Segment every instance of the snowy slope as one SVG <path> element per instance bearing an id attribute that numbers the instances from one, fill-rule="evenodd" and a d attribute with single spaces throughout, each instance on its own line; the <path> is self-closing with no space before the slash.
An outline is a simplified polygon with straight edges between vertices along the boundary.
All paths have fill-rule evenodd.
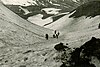
<path id="1" fill-rule="evenodd" d="M 57 54 L 55 50 L 53 49 L 54 45 L 55 44 L 59 42 L 60 41 L 56 39 L 48 38 L 51 40 L 45 40 L 44 35 L 44 34 L 48 33 L 49 35 L 51 32 L 51 30 L 47 29 L 41 27 L 31 23 L 21 18 L 17 15 L 15 14 L 0 3 L 0 24 L 1 22 L 0 27 L 0 67 L 19 67 L 23 66 L 26 67 L 24 66 L 31 67 L 44 67 L 49 66 L 53 67 L 56 66 L 60 66 L 61 63 L 55 62 L 53 58 Z M 48 60 L 45 62 L 46 57 Z M 53 61 L 52 62 L 52 63 L 49 62 Z"/>
<path id="2" fill-rule="evenodd" d="M 98 25 L 100 22 L 99 23 L 100 19 L 99 21 L 100 15 L 99 11 L 100 5 L 100 1 L 92 1 L 94 2 L 89 2 L 84 4 L 80 6 L 71 13 L 65 16 L 54 22 L 50 25 L 46 26 L 48 28 L 56 30 L 54 29 L 59 30 L 66 32 L 64 31 L 69 32 L 79 31 L 82 30 L 80 31 L 85 30 L 89 30 L 91 28 L 95 28 L 93 27 L 98 28 Z M 92 8 L 89 7 L 90 5 L 91 7 Z M 97 7 L 96 5 L 97 3 Z"/>
<path id="3" fill-rule="evenodd" d="M 37 14 L 39 15 L 32 16 L 27 19 L 29 21 L 32 23 L 39 25 L 39 26 L 43 26 L 48 23 L 53 22 L 53 21 L 52 17 L 49 17 L 45 19 L 42 19 L 43 15 L 41 14 Z"/>
<path id="4" fill-rule="evenodd" d="M 53 23 L 52 24 L 47 26 L 47 28 L 48 28 L 60 31 L 61 36 L 60 37 L 62 42 L 70 44 L 68 46 L 72 48 L 76 48 L 79 47 L 88 41 L 93 37 L 100 38 L 100 29 L 98 29 L 98 28 L 100 21 L 100 16 L 99 15 L 91 18 L 92 17 L 87 17 L 86 19 L 86 16 L 84 16 L 77 18 L 69 18 L 70 15 L 67 15 L 62 18 Z M 100 63 L 96 57 L 94 60 L 93 58 L 91 62 L 94 64 L 95 64 L 96 67 L 100 67 Z"/>
<path id="5" fill-rule="evenodd" d="M 60 42 L 64 42 L 64 44 L 68 43 L 68 46 L 72 48 L 74 48 L 78 47 L 82 45 L 89 40 L 94 36 L 95 37 L 100 38 L 100 30 L 98 29 L 98 25 L 100 22 L 100 16 L 97 16 L 93 18 L 87 18 L 84 16 L 77 18 L 69 18 L 70 14 L 63 17 L 49 25 L 45 26 L 48 28 L 50 28 L 50 29 L 47 29 L 34 24 L 27 21 L 21 18 L 17 15 L 15 14 L 0 3 L 0 38 L 0 67 L 35 67 L 61 67 L 59 66 L 63 63 L 60 61 L 59 62 L 59 57 L 61 57 L 61 52 L 57 52 L 54 48 L 54 46 Z M 57 39 L 53 38 L 49 38 L 49 40 L 45 40 L 43 35 L 47 33 L 52 35 L 51 29 L 55 29 L 59 31 L 60 31 L 60 37 Z M 99 67 L 100 67 L 98 60 L 97 63 L 95 61 L 96 66 Z M 71 50 L 67 50 L 66 54 L 67 53 L 68 56 Z M 97 60 L 96 57 L 95 60 Z M 58 60 L 57 58 L 58 55 Z"/>
<path id="6" fill-rule="evenodd" d="M 44 58 L 41 56 L 37 54 L 39 53 L 43 54 L 40 52 L 45 52 L 48 50 L 43 51 L 41 51 L 48 48 L 48 46 L 45 46 L 46 45 L 48 44 L 48 45 L 52 44 L 48 41 L 46 39 L 45 41 L 44 34 L 47 33 L 51 32 L 51 30 L 40 27 L 25 20 L 21 18 L 17 15 L 15 14 L 0 3 L 0 67 L 18 67 L 22 65 L 27 65 L 29 67 L 41 67 L 40 65 L 43 59 L 44 61 L 45 57 Z M 27 55 L 27 52 L 26 54 L 24 53 L 28 51 L 29 50 L 33 50 L 30 53 L 30 55 Z M 28 62 L 26 61 L 24 61 L 25 56 L 26 57 L 28 57 Z M 44 43 L 46 44 L 44 46 Z M 49 53 L 49 48 L 48 51 Z M 44 42 L 46 42 L 48 43 L 46 43 Z"/>
<path id="7" fill-rule="evenodd" d="M 79 14 L 81 17 L 74 18 L 78 14 L 78 11 L 77 11 L 77 14 L 75 14 L 75 11 L 73 13 L 69 14 L 52 23 L 53 23 L 46 26 L 45 27 L 49 28 L 54 30 L 57 30 L 60 31 L 60 33 L 61 35 L 60 38 L 62 38 L 62 40 L 61 41 L 65 43 L 68 43 L 69 45 L 68 46 L 72 48 L 76 48 L 79 47 L 91 39 L 92 37 L 100 38 L 100 29 L 98 29 L 98 27 L 100 22 L 100 15 L 99 12 L 97 11 L 98 9 L 95 9 L 95 10 L 91 9 L 91 10 L 93 10 L 92 12 L 93 12 L 91 15 L 91 12 L 89 12 L 89 11 L 85 12 L 85 14 L 86 16 L 83 16 L 83 15 Z M 92 63 L 95 64 L 96 67 L 100 67 L 100 63 L 97 58 L 92 59 Z M 74 16 L 69 18 L 69 16 L 73 15 Z M 100 8 L 100 6 L 97 6 L 97 8 Z M 93 11 L 97 11 L 96 13 L 94 12 Z M 80 9 L 82 13 L 82 9 Z M 98 14 L 96 15 L 96 13 Z M 88 15 L 90 16 L 88 17 Z M 92 15 L 93 17 L 91 17 Z M 87 8 L 88 9 L 89 7 Z M 93 2 L 92 3 L 93 4 Z M 74 15 L 73 14 L 74 13 Z M 88 4 L 89 4 L 89 3 Z M 84 7 L 84 6 L 83 6 Z M 77 9 L 78 10 L 78 9 Z M 89 9 L 90 10 L 90 9 Z M 97 13 L 98 12 L 98 13 Z M 83 13 L 84 14 L 84 13 Z M 94 16 L 93 15 L 94 15 Z"/>
<path id="8" fill-rule="evenodd" d="M 33 3 L 33 0 L 1 0 L 4 4 L 8 4 L 19 5 L 23 5 L 26 6 L 31 4 L 29 2 Z"/>
<path id="9" fill-rule="evenodd" d="M 48 20 L 46 18 L 53 16 L 55 16 L 57 14 L 70 11 L 77 7 L 79 5 L 75 4 L 77 3 L 72 0 L 65 0 L 67 1 L 63 0 L 42 0 L 44 1 L 40 0 L 31 0 L 33 1 L 29 0 L 20 0 L 22 1 L 18 0 L 2 0 L 7 7 L 16 13 L 20 16 L 25 19 L 33 17 L 34 15 L 41 14 L 43 13 L 43 17 L 40 19 L 42 20 L 42 18 L 44 18 L 43 20 L 44 22 Z M 34 19 L 31 19 L 28 21 L 32 20 L 30 21 L 34 23 L 34 20 L 33 22 Z M 48 22 L 49 20 L 51 21 L 46 23 L 46 24 L 51 22 L 52 20 L 49 19 Z M 21 7 L 20 9 L 19 6 L 20 5 L 24 7 L 24 8 Z M 38 20 L 37 23 L 35 24 L 38 24 Z M 25 6 L 26 4 L 28 6 Z M 25 5 L 23 5 L 24 3 Z"/>
<path id="10" fill-rule="evenodd" d="M 5 12 L 5 15 L 7 15 L 7 19 L 11 20 L 11 22 L 13 22 L 18 25 L 23 27 L 23 28 L 26 28 L 31 31 L 35 33 L 38 33 L 39 35 L 44 35 L 44 33 L 46 33 L 45 31 L 47 31 L 49 33 L 51 30 L 48 30 L 48 29 L 39 26 L 40 26 L 33 24 L 19 17 L 20 17 L 11 11 L 9 9 L 4 7 L 6 10 L 4 10 L 3 8 L 1 8 L 2 12 Z M 9 11 L 9 14 L 6 11 Z M 12 15 L 14 15 L 13 17 Z M 16 18 L 14 18 L 15 16 Z M 39 28 L 41 28 L 39 29 Z M 40 32 L 41 31 L 41 32 Z M 39 33 L 40 32 L 40 33 Z"/>
<path id="11" fill-rule="evenodd" d="M 21 44 L 22 45 L 22 43 L 26 44 L 31 43 L 34 42 L 32 43 L 38 42 L 38 40 L 46 39 L 44 37 L 44 35 L 48 32 L 50 35 L 52 32 L 52 30 L 47 29 L 34 24 L 27 21 L 23 19 L 14 13 L 4 6 L 3 7 L 2 3 L 0 3 L 0 24 L 1 22 L 0 28 L 1 32 L 0 33 L 1 41 L 2 39 L 8 42 L 10 41 L 12 44 L 19 45 Z M 10 40 L 11 39 L 13 40 Z M 20 42 L 21 40 L 21 43 Z M 31 42 L 28 42 L 29 41 Z M 26 43 L 27 42 L 29 43 Z"/>
<path id="12" fill-rule="evenodd" d="M 80 31 L 85 30 L 87 30 L 91 28 L 91 29 L 95 27 L 96 28 L 98 28 L 98 25 L 100 22 L 99 23 L 100 19 L 99 21 L 100 16 L 97 16 L 93 18 L 88 17 L 87 19 L 85 16 L 84 16 L 77 18 L 70 18 L 68 17 L 72 14 L 68 14 L 70 15 L 67 15 L 54 22 L 50 25 L 46 26 L 46 27 L 51 29 L 58 30 L 65 32 L 71 32 L 78 31 L 82 30 Z"/>

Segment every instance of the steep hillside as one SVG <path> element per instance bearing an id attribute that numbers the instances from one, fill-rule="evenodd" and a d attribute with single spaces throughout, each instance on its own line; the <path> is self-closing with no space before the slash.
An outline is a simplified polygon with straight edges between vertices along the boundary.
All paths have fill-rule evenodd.
<path id="1" fill-rule="evenodd" d="M 68 17 L 72 17 L 77 18 L 83 16 L 90 17 L 94 17 L 98 15 L 100 15 L 100 1 L 93 1 L 86 3 L 78 7 L 75 11 L 75 13 L 74 13 L 70 16 Z"/>
<path id="2" fill-rule="evenodd" d="M 31 12 L 31 15 L 34 15 L 34 14 L 41 14 L 41 11 L 43 8 L 55 8 L 55 9 L 61 9 L 60 12 L 63 13 L 63 12 L 68 12 L 68 11 L 71 11 L 74 9 L 79 5 L 75 2 L 71 0 L 67 0 L 67 1 L 64 0 L 63 2 L 62 0 L 45 0 L 45 1 L 44 0 L 43 1 L 42 0 L 33 0 L 34 2 L 29 2 L 27 1 L 30 5 L 26 6 L 25 5 L 20 5 L 19 3 L 18 5 L 14 4 L 13 5 L 12 4 L 5 4 L 10 9 L 19 15 L 20 15 L 20 13 L 21 11 L 19 11 L 20 8 L 19 8 L 19 6 L 24 6 L 25 7 L 25 9 L 29 10 Z M 32 5 L 31 3 L 33 3 Z M 2 1 L 5 2 L 5 1 Z M 74 4 L 72 5 L 72 4 Z M 17 9 L 15 10 L 15 9 Z M 8 2 L 9 3 L 9 2 Z M 16 2 L 15 3 L 16 3 Z M 35 3 L 34 2 L 35 2 Z M 17 11 L 16 11 L 17 10 Z M 23 16 L 22 17 L 23 17 Z"/>
<path id="3" fill-rule="evenodd" d="M 45 27 L 56 30 L 60 31 L 61 35 L 60 37 L 64 38 L 63 41 L 65 43 L 67 42 L 69 45 L 68 46 L 75 49 L 75 51 L 71 53 L 73 53 L 73 55 L 71 57 L 73 58 L 72 61 L 69 62 L 69 60 L 62 62 L 63 64 L 62 63 L 61 67 L 68 67 L 66 66 L 71 67 L 100 67 L 100 61 L 99 63 L 100 59 L 98 58 L 100 51 L 99 51 L 100 49 L 96 46 L 99 46 L 100 31 L 99 27 L 100 21 L 100 16 L 99 11 L 100 13 L 99 8 L 100 8 L 99 5 L 100 5 L 99 3 L 100 1 L 92 1 L 94 2 L 89 2 L 84 4 L 80 6 L 71 13 L 63 17 L 49 25 L 45 26 Z M 84 47 L 85 49 L 84 48 L 84 53 L 86 52 L 86 54 L 83 54 L 77 55 L 81 52 L 79 52 L 80 50 L 79 48 L 83 45 L 85 44 L 86 47 Z M 97 38 L 97 42 L 95 39 L 96 38 L 94 38 L 94 40 L 91 39 L 93 38 L 91 37 L 96 37 Z M 69 66 L 68 62 L 69 63 L 72 62 L 72 66 Z M 73 59 L 74 61 L 76 63 L 73 63 Z M 86 55 L 91 54 L 89 56 Z M 80 56 L 81 58 L 80 60 L 79 58 Z M 89 44 L 86 43 L 90 42 L 89 43 Z M 83 57 L 85 55 L 87 56 Z M 87 46 L 88 44 L 88 48 Z M 77 50 L 78 48 L 79 50 Z M 79 61 L 77 60 L 79 59 Z"/>
<path id="4" fill-rule="evenodd" d="M 42 36 L 43 35 L 45 34 L 43 33 L 47 33 L 45 31 L 49 32 L 48 33 L 52 30 L 49 30 L 45 28 L 39 26 L 35 24 L 31 23 L 26 20 L 23 19 L 11 11 L 7 8 L 3 6 L 2 6 L 1 10 L 3 11 L 1 12 L 6 12 L 4 14 L 6 15 L 7 19 L 11 20 L 11 22 L 13 22 L 18 25 L 26 29 L 26 28 L 31 31 L 37 34 L 38 32 L 38 35 Z M 5 11 L 9 11 L 9 15 L 7 12 Z M 6 10 L 3 9 L 4 7 L 5 9 Z M 13 16 L 12 17 L 12 15 L 13 15 Z M 14 19 L 14 17 L 15 17 L 15 18 Z M 40 29 L 39 30 L 39 28 L 40 28 Z M 39 32 L 40 32 L 40 33 L 39 34 Z"/>
<path id="5" fill-rule="evenodd" d="M 77 18 L 72 17 L 70 18 L 68 17 L 75 13 L 75 11 L 67 15 L 63 16 L 61 15 L 62 17 L 54 22 L 51 23 L 46 25 L 47 28 L 44 28 L 29 22 L 23 19 L 17 15 L 15 14 L 7 8 L 1 3 L 0 4 L 0 24 L 1 22 L 0 29 L 0 67 L 77 67 L 76 63 L 77 62 L 75 59 L 79 59 L 80 56 L 78 56 L 80 52 L 75 48 L 78 48 L 83 45 L 88 41 L 90 40 L 90 41 L 94 38 L 95 40 L 92 45 L 96 44 L 95 48 L 97 48 L 99 46 L 100 40 L 100 39 L 97 38 L 100 38 L 100 29 L 98 29 L 98 26 L 100 22 L 100 16 L 98 15 L 92 18 L 86 16 L 82 16 Z M 93 56 L 92 57 L 88 57 L 92 59 L 90 63 L 88 60 L 86 63 L 84 62 L 83 61 L 86 61 L 87 59 L 87 57 L 85 58 L 86 60 L 82 60 L 82 63 L 87 64 L 91 65 L 91 67 L 100 67 L 100 63 L 98 59 L 98 56 L 97 58 Z M 47 41 L 44 36 L 46 34 L 50 35 Z M 54 34 L 58 33 L 59 32 L 58 38 L 53 37 Z M 96 50 L 92 51 L 98 55 L 99 48 Z M 50 29 L 57 30 L 56 32 L 51 30 Z M 91 45 L 89 48 L 93 48 Z M 41 16 L 40 14 L 36 16 Z M 86 50 L 88 50 L 89 51 L 87 47 Z M 79 67 L 81 66 L 79 65 L 77 66 Z M 86 66 L 84 67 L 88 67 L 90 66 Z M 77 50 L 78 51 L 78 55 L 77 52 Z M 72 64 L 71 62 L 72 59 Z M 71 0 L 67 0 L 69 1 Z M 47 29 L 48 27 L 49 29 Z M 60 43 L 60 47 L 59 45 Z M 75 63 L 73 63 L 74 61 Z M 76 66 L 74 66 L 75 64 Z M 55 47 L 56 46 L 58 47 Z M 65 47 L 67 48 L 64 48 Z M 79 57 L 76 57 L 77 56 Z"/>
<path id="6" fill-rule="evenodd" d="M 40 18 L 40 17 L 38 19 L 40 19 L 41 21 L 44 21 L 46 24 L 43 23 L 44 25 L 47 25 L 59 19 L 58 17 L 59 17 L 59 14 L 61 14 L 61 13 L 69 12 L 72 11 L 79 6 L 83 4 L 91 1 L 98 1 L 98 0 L 45 0 L 45 1 L 44 0 L 42 1 L 42 0 L 33 0 L 32 2 L 31 0 L 28 1 L 26 0 L 25 1 L 19 1 L 17 0 L 15 1 L 13 0 L 13 1 L 5 1 L 5 0 L 3 1 L 8 8 L 10 9 L 21 17 L 28 20 L 29 21 L 36 24 L 43 26 L 43 25 L 40 24 L 38 24 L 39 22 L 37 20 L 33 19 L 31 17 L 38 15 L 38 14 L 42 14 L 44 16 Z M 78 13 L 79 11 L 81 11 L 82 8 L 84 9 L 82 6 L 79 9 L 77 9 L 77 12 L 75 13 L 77 16 L 82 13 L 85 12 L 85 10 L 83 12 Z M 47 19 L 48 17 L 53 17 L 53 18 L 51 18 L 50 22 L 46 23 L 45 20 L 48 20 L 49 21 L 48 19 Z M 89 9 L 87 8 L 89 10 L 90 9 L 91 10 L 93 8 L 91 7 L 91 9 L 90 8 Z M 58 16 L 56 18 L 55 15 L 57 15 L 58 14 Z M 22 4 L 22 3 L 25 3 L 25 4 Z M 30 18 L 29 20 L 28 18 Z M 57 19 L 55 20 L 55 18 Z M 87 7 L 87 6 L 84 6 Z M 33 22 L 36 21 L 36 22 Z M 11 4 L 11 3 L 13 3 Z M 12 4 L 14 4 L 12 5 Z M 90 14 L 88 13 L 88 14 Z M 89 4 L 90 4 L 90 3 Z M 94 4 L 95 5 L 95 4 Z M 86 8 L 85 8 L 86 9 Z M 83 14 L 82 14 L 83 15 Z M 73 15 L 72 15 L 73 16 Z M 71 17 L 71 16 L 70 16 Z M 34 20 L 34 21 L 33 20 Z M 53 21 L 52 20 L 53 20 Z M 52 21 L 52 22 L 51 22 Z M 37 22 L 37 23 L 36 23 Z"/>
<path id="7" fill-rule="evenodd" d="M 17 15 L 15 14 L 7 8 L 5 6 L 4 7 L 2 3 L 0 3 L 0 67 L 8 66 L 9 67 L 16 66 L 14 67 L 18 66 L 17 67 L 21 65 L 23 65 L 23 60 L 26 54 L 23 53 L 25 52 L 32 49 L 33 51 L 33 49 L 37 51 L 38 52 L 40 50 L 45 49 L 43 48 L 45 45 L 41 47 L 41 44 L 44 44 L 46 41 L 44 36 L 46 33 L 50 34 L 51 30 L 40 27 L 25 20 L 21 18 Z M 36 57 L 38 56 L 34 53 L 33 56 Z M 28 62 L 31 64 L 33 61 Z M 28 57 L 32 58 L 31 56 Z M 35 61 L 34 64 L 32 65 L 35 65 Z M 37 65 L 39 63 L 38 61 Z"/>
<path id="8" fill-rule="evenodd" d="M 20 1 L 20 2 L 16 0 L 16 1 L 11 1 L 11 2 L 12 4 L 8 4 L 10 3 L 10 1 L 9 0 L 7 5 L 7 1 L 4 1 L 3 1 L 5 5 L 11 10 L 23 18 L 29 20 L 27 19 L 38 14 L 42 14 L 44 16 L 40 19 L 44 19 L 43 20 L 49 17 L 54 16 L 58 14 L 71 11 L 77 7 L 79 5 L 77 3 L 72 0 L 66 0 L 68 1 L 64 0 L 63 1 L 61 0 L 44 0 L 46 1 L 42 0 L 44 1 L 40 0 L 34 0 L 30 2 L 29 2 L 26 0 L 25 1 L 29 4 L 31 4 L 26 6 L 27 5 L 20 5 L 20 3 L 23 1 Z M 29 11 L 28 12 L 27 14 L 25 10 Z M 15 4 L 16 3 L 19 2 L 19 4 Z M 6 5 L 5 3 L 6 2 Z M 13 2 L 15 3 L 13 3 L 12 2 Z"/>
<path id="9" fill-rule="evenodd" d="M 99 20 L 100 22 L 99 17 L 100 17 L 99 14 L 100 11 L 99 10 L 100 5 L 99 7 L 100 3 L 99 5 L 100 1 L 91 1 L 93 2 L 89 2 L 84 4 L 80 6 L 71 13 L 63 17 L 49 25 L 45 26 L 45 27 L 56 30 L 60 30 L 66 32 L 64 31 L 69 32 L 84 30 L 89 30 L 89 29 L 94 27 L 97 28 L 98 28 L 98 24 L 100 23 Z"/>

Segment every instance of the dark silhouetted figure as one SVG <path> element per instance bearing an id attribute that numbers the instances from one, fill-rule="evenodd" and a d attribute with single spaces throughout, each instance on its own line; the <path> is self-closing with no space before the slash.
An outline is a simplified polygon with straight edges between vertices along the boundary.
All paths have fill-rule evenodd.
<path id="1" fill-rule="evenodd" d="M 48 34 L 45 35 L 46 40 L 48 40 Z"/>
<path id="2" fill-rule="evenodd" d="M 56 35 L 57 40 L 60 34 L 59 31 Z"/>
<path id="3" fill-rule="evenodd" d="M 55 30 L 54 33 L 55 34 L 58 32 Z"/>
<path id="4" fill-rule="evenodd" d="M 58 31 L 57 35 L 59 36 L 60 34 Z"/>
<path id="5" fill-rule="evenodd" d="M 56 38 L 55 34 L 53 34 L 53 38 Z"/>
<path id="6" fill-rule="evenodd" d="M 60 34 L 60 33 L 55 30 L 53 36 L 53 38 L 57 38 L 58 40 L 58 38 Z"/>
<path id="7" fill-rule="evenodd" d="M 65 44 L 68 45 L 68 43 Z"/>
<path id="8" fill-rule="evenodd" d="M 56 33 L 56 37 L 58 40 L 58 35 Z"/>

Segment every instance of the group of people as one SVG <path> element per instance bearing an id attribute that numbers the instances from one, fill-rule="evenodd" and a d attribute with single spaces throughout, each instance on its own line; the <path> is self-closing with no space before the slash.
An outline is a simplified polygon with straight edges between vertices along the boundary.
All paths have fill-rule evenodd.
<path id="1" fill-rule="evenodd" d="M 57 38 L 58 40 L 58 38 L 60 34 L 60 33 L 55 30 L 53 36 L 53 38 Z"/>
<path id="2" fill-rule="evenodd" d="M 57 40 L 60 34 L 59 31 L 55 30 L 53 36 L 53 38 L 57 38 Z M 48 40 L 49 36 L 50 35 L 46 34 L 45 35 L 46 40 Z M 98 29 L 100 29 L 100 24 L 99 22 Z"/>
<path id="3" fill-rule="evenodd" d="M 57 38 L 57 40 L 60 34 L 59 32 L 55 30 L 53 36 L 53 38 Z M 45 35 L 46 40 L 48 40 L 49 36 L 50 35 L 46 34 Z"/>

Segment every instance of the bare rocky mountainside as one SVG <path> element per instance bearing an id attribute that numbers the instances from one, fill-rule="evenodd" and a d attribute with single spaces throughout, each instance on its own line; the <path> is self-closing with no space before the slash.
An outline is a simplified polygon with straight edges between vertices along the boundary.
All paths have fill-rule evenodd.
<path id="1" fill-rule="evenodd" d="M 98 0 L 31 0 L 1 0 L 0 3 L 0 67 L 100 67 L 100 1 Z"/>

